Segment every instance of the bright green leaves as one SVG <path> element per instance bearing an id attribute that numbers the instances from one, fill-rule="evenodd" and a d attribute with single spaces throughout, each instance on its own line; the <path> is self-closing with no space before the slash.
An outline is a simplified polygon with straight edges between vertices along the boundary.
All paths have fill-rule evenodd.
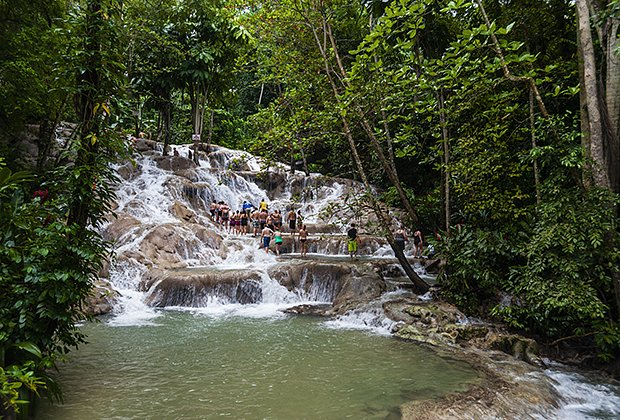
<path id="1" fill-rule="evenodd" d="M 16 184 L 23 182 L 31 181 L 33 177 L 31 173 L 21 171 L 14 173 L 8 168 L 3 166 L 3 163 L 0 159 L 0 198 L 5 190 L 13 189 Z"/>

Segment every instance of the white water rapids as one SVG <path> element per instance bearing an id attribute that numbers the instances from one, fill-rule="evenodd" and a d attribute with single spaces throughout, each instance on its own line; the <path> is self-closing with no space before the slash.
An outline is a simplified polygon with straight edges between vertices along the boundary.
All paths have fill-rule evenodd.
<path id="1" fill-rule="evenodd" d="M 207 215 L 211 200 L 226 201 L 233 211 L 240 210 L 244 200 L 257 206 L 260 199 L 267 198 L 270 210 L 279 208 L 285 216 L 290 205 L 300 210 L 307 224 L 333 224 L 343 232 L 347 224 L 358 216 L 346 212 L 333 210 L 334 205 L 342 204 L 359 186 L 351 182 L 327 179 L 316 173 L 307 178 L 299 174 L 291 175 L 288 167 L 279 164 L 268 169 L 284 179 L 277 190 L 268 191 L 257 183 L 254 175 L 265 171 L 266 163 L 244 152 L 218 148 L 207 160 L 201 160 L 199 168 L 186 170 L 185 176 L 192 184 L 202 186 L 201 190 L 188 190 L 183 178 L 159 167 L 151 156 L 139 157 L 137 161 L 141 169 L 136 175 L 122 182 L 118 191 L 118 207 L 116 213 L 134 218 L 140 223 L 130 226 L 116 241 L 115 254 L 119 257 L 110 270 L 110 282 L 123 295 L 113 314 L 107 322 L 115 326 L 142 326 L 155 325 L 162 312 L 145 304 L 146 293 L 140 290 L 141 277 L 150 269 L 149 260 L 134 258 L 135 251 L 140 250 L 144 240 L 158 226 L 169 223 L 184 240 L 185 248 L 176 251 L 181 260 L 179 267 L 208 267 L 221 270 L 246 269 L 261 272 L 262 301 L 255 304 L 243 304 L 222 300 L 215 296 L 202 308 L 168 308 L 178 310 L 186 310 L 211 317 L 236 316 L 267 319 L 283 317 L 282 309 L 305 303 L 323 303 L 286 289 L 268 276 L 267 269 L 278 263 L 278 258 L 258 248 L 258 240 L 251 235 L 242 237 L 225 231 L 214 224 Z M 615 383 L 569 371 L 561 366 L 554 366 L 544 372 L 564 399 L 564 405 L 557 410 L 557 418 L 568 419 L 599 418 L 620 418 L 620 387 Z M 337 329 L 364 329 L 376 334 L 389 335 L 394 322 L 386 318 L 378 301 L 365 308 L 325 322 L 326 326 Z M 222 235 L 222 251 L 209 246 L 170 211 L 176 202 L 193 211 L 198 222 Z M 381 244 L 372 247 L 372 258 L 391 257 L 391 249 Z M 181 156 L 188 156 L 189 149 L 185 146 L 174 146 Z M 337 254 L 346 255 L 346 249 L 339 248 Z M 423 267 L 416 267 L 421 275 L 425 275 Z M 291 185 L 299 185 L 296 191 L 291 190 Z M 315 253 L 316 258 L 325 257 L 320 253 Z M 246 174 L 236 171 L 240 166 Z M 326 232 L 324 238 L 329 238 L 331 234 Z"/>

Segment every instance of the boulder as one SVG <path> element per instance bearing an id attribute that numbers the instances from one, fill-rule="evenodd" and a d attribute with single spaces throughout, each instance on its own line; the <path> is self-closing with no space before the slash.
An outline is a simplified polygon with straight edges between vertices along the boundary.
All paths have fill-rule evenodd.
<path id="1" fill-rule="evenodd" d="M 171 171 L 175 172 L 185 170 L 196 167 L 196 164 L 191 160 L 185 157 L 181 156 L 155 156 L 153 159 L 158 167 L 162 169 Z"/>
<path id="2" fill-rule="evenodd" d="M 142 169 L 141 165 L 136 165 L 133 161 L 128 161 L 117 169 L 119 176 L 125 180 L 130 180 L 141 174 Z"/>
<path id="3" fill-rule="evenodd" d="M 115 291 L 112 287 L 110 283 L 104 280 L 97 280 L 89 297 L 86 298 L 84 304 L 84 313 L 94 316 L 103 315 L 112 312 L 114 306 L 117 302 L 119 297 L 121 296 L 119 292 Z"/>
<path id="4" fill-rule="evenodd" d="M 204 245 L 211 248 L 218 249 L 221 242 L 221 237 L 214 232 L 207 229 L 200 225 L 196 224 L 179 225 L 175 224 L 163 224 L 161 225 L 151 226 L 149 230 L 140 243 L 138 249 L 146 258 L 154 263 L 154 265 L 160 268 L 182 268 L 186 266 L 186 259 L 192 257 L 188 254 L 188 250 L 194 250 L 198 249 L 198 240 Z M 194 233 L 188 235 L 188 231 Z"/>
<path id="5" fill-rule="evenodd" d="M 103 238 L 108 241 L 117 241 L 122 240 L 123 236 L 133 231 L 142 226 L 141 222 L 134 217 L 126 214 L 122 214 L 115 218 L 111 218 L 110 224 L 108 224 L 103 232 Z"/>
<path id="6" fill-rule="evenodd" d="M 185 222 L 192 223 L 197 223 L 196 214 L 186 206 L 180 202 L 175 200 L 173 204 L 170 207 L 168 211 L 176 217 Z"/>
<path id="7" fill-rule="evenodd" d="M 148 291 L 146 302 L 149 306 L 160 307 L 174 306 L 195 307 L 205 307 L 214 298 L 226 303 L 237 303 L 248 304 L 260 302 L 262 298 L 262 289 L 260 284 L 261 276 L 259 272 L 248 270 L 222 270 L 206 268 L 194 268 L 192 269 L 170 270 L 151 270 L 143 277 L 141 289 Z"/>
<path id="8" fill-rule="evenodd" d="M 499 350 L 518 359 L 537 366 L 545 366 L 539 355 L 539 348 L 537 343 L 535 340 L 518 335 L 502 332 L 492 332 L 486 338 L 486 344 L 489 349 L 495 350 Z"/>
<path id="9" fill-rule="evenodd" d="M 134 138 L 134 149 L 139 152 L 153 151 L 157 151 L 158 149 L 158 142 L 152 140 L 141 138 Z"/>

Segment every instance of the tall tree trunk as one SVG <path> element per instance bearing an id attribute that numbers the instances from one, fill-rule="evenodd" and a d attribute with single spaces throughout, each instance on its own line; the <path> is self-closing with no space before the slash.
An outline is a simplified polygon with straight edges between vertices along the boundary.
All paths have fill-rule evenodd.
<path id="1" fill-rule="evenodd" d="M 620 17 L 610 17 L 606 25 L 607 27 L 605 43 L 606 47 L 606 52 L 605 56 L 607 61 L 606 71 L 605 102 L 607 109 L 607 115 L 609 138 L 607 149 L 608 172 L 610 180 L 610 185 L 613 191 L 620 193 L 620 40 L 619 36 L 620 24 Z"/>
<path id="2" fill-rule="evenodd" d="M 164 105 L 163 114 L 163 134 L 164 140 L 163 151 L 163 155 L 166 156 L 170 142 L 171 135 L 170 131 L 170 127 L 172 116 L 171 117 L 172 111 L 172 105 L 171 101 L 166 101 Z"/>
<path id="3" fill-rule="evenodd" d="M 591 170 L 584 176 L 591 176 L 592 182 L 586 184 L 610 189 L 617 192 L 620 187 L 619 172 L 620 158 L 618 126 L 620 119 L 620 53 L 615 49 L 620 43 L 617 38 L 619 18 L 613 15 L 605 16 L 607 12 L 602 3 L 585 0 L 576 0 L 580 81 L 581 88 L 580 103 L 586 155 L 591 163 Z M 592 38 L 591 13 L 595 13 L 594 20 L 604 19 L 603 23 L 596 27 L 606 61 L 605 72 L 599 71 L 600 79 L 597 78 L 597 69 L 594 43 Z M 617 315 L 620 320 L 620 273 L 614 271 L 612 278 L 615 294 L 615 300 Z M 607 7 L 614 7 L 610 2 L 606 2 Z"/>
<path id="4" fill-rule="evenodd" d="M 601 112 L 601 101 L 597 79 L 594 46 L 591 34 L 590 19 L 590 14 L 587 0 L 576 0 L 577 18 L 577 25 L 580 44 L 580 49 L 582 64 L 580 78 L 585 94 L 586 105 L 582 107 L 582 112 L 586 110 L 586 117 L 588 132 L 588 141 L 586 145 L 586 155 L 591 161 L 590 173 L 585 176 L 591 176 L 594 185 L 610 189 L 610 184 L 607 169 L 603 128 Z"/>
<path id="5" fill-rule="evenodd" d="M 209 126 L 207 141 L 206 153 L 210 153 L 211 149 L 214 120 L 214 109 L 211 109 L 210 115 Z"/>
<path id="6" fill-rule="evenodd" d="M 532 149 L 536 149 L 537 145 L 535 127 L 534 99 L 534 94 L 532 89 L 530 87 L 529 94 L 529 101 L 530 121 L 531 141 Z M 536 199 L 537 204 L 539 207 L 541 203 L 540 182 L 540 176 L 538 168 L 538 163 L 536 157 L 533 160 L 533 167 L 535 187 Z"/>
<path id="7" fill-rule="evenodd" d="M 204 118 L 204 114 L 206 109 L 206 100 L 208 92 L 208 87 L 202 83 L 192 83 L 189 90 L 191 106 L 193 131 L 194 131 L 193 140 L 194 155 L 193 159 L 196 164 L 199 164 L 198 152 L 200 145 L 203 141 L 202 136 Z"/>
<path id="8" fill-rule="evenodd" d="M 264 91 L 264 83 L 261 83 L 261 88 L 259 96 L 257 105 L 260 107 L 262 103 L 262 99 Z"/>
<path id="9" fill-rule="evenodd" d="M 385 234 L 386 238 L 407 276 L 413 284 L 415 292 L 422 294 L 427 292 L 430 287 L 415 271 L 411 266 L 401 249 L 396 245 L 391 227 L 391 223 L 386 212 L 382 209 L 380 204 L 373 193 L 373 189 L 369 182 L 361 159 L 351 131 L 349 123 L 345 115 L 341 113 L 341 120 L 346 138 L 358 173 L 368 193 L 367 195 L 372 209 Z M 323 43 L 314 25 L 308 24 L 313 32 L 317 46 L 321 55 L 327 76 L 334 95 L 335 100 L 342 105 L 339 90 L 333 76 L 335 73 L 331 67 L 329 58 L 327 54 L 328 36 L 325 26 L 326 22 L 324 21 Z"/>
<path id="10" fill-rule="evenodd" d="M 443 169 L 442 173 L 444 200 L 444 213 L 445 221 L 444 219 L 446 233 L 450 231 L 451 210 L 450 183 L 449 164 L 450 166 L 450 149 L 448 132 L 447 127 L 447 120 L 445 112 L 445 107 L 444 103 L 445 101 L 443 89 L 440 89 L 438 95 L 440 111 L 440 120 L 443 148 Z"/>
<path id="11" fill-rule="evenodd" d="M 95 107 L 98 100 L 101 81 L 99 73 L 102 65 L 100 36 L 102 32 L 102 6 L 100 0 L 89 0 L 86 6 L 85 41 L 84 49 L 88 54 L 89 58 L 85 65 L 85 69 L 78 74 L 77 89 L 75 100 L 75 107 L 80 120 L 80 147 L 77 155 L 75 165 L 86 169 L 78 180 L 72 195 L 72 199 L 67 220 L 68 224 L 76 224 L 85 228 L 88 224 L 93 194 L 87 191 L 97 182 L 91 169 L 98 146 L 96 139 L 100 131 L 95 113 Z"/>
<path id="12" fill-rule="evenodd" d="M 393 161 L 391 161 L 386 157 L 382 147 L 374 131 L 373 127 L 368 120 L 365 113 L 357 102 L 352 105 L 359 117 L 363 128 L 370 141 L 371 144 L 389 180 L 396 190 L 403 205 L 413 223 L 417 223 L 419 219 L 416 212 L 411 204 L 401 183 Z M 332 49 L 340 75 L 340 79 L 345 87 L 349 87 L 348 81 L 348 75 L 343 65 L 335 39 L 334 39 L 331 26 L 328 21 L 324 18 L 323 23 L 324 30 Z"/>

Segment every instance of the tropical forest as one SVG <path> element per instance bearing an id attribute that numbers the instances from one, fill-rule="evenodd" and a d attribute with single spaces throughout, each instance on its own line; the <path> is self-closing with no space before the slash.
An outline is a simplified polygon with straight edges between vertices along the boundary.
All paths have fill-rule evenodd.
<path id="1" fill-rule="evenodd" d="M 0 0 L 0 419 L 173 418 L 406 418 L 619 418 L 620 405 L 620 0 Z"/>

